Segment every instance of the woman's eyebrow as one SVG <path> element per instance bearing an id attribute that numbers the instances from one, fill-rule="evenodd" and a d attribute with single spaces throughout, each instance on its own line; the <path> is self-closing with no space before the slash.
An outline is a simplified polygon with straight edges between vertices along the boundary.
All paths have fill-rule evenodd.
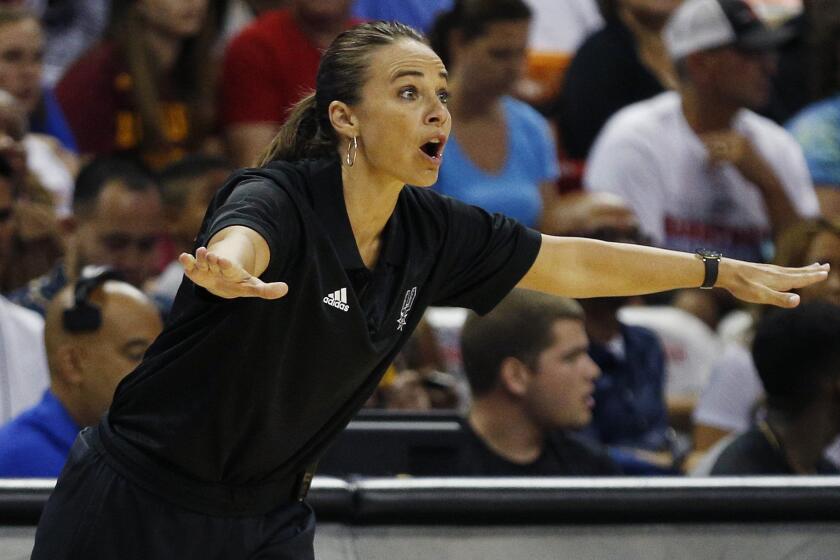
<path id="1" fill-rule="evenodd" d="M 397 80 L 403 77 L 409 76 L 424 77 L 425 73 L 419 70 L 413 69 L 404 69 L 396 72 L 391 78 L 392 82 Z M 444 79 L 448 79 L 448 72 L 445 70 L 440 70 L 439 76 Z"/>

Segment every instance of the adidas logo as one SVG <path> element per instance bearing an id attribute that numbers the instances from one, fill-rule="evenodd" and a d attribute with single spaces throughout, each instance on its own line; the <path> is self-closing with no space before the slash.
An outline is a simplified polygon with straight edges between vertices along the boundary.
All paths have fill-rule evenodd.
<path id="1" fill-rule="evenodd" d="M 349 308 L 347 301 L 347 288 L 341 288 L 341 289 L 331 293 L 324 297 L 322 301 L 331 306 L 346 312 Z"/>

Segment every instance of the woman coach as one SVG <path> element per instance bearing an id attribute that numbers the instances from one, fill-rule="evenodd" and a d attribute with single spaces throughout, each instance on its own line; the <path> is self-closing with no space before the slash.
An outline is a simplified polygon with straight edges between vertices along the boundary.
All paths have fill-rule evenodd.
<path id="1" fill-rule="evenodd" d="M 137 369 L 118 386 L 109 415 L 94 429 L 82 431 L 43 514 L 36 538 L 33 559 L 313 558 L 314 516 L 303 500 L 318 455 L 364 403 L 428 305 L 458 305 L 488 312 L 514 285 L 574 297 L 636 294 L 712 283 L 718 266 L 717 285 L 748 301 L 794 307 L 798 297 L 785 292 L 826 278 L 825 266 L 790 269 L 707 258 L 705 263 L 695 255 L 579 239 L 542 236 L 508 219 L 444 198 L 422 187 L 435 183 L 450 130 L 445 67 L 414 30 L 399 24 L 375 22 L 342 33 L 322 57 L 315 94 L 300 103 L 268 151 L 262 168 L 237 172 L 219 192 L 208 211 L 193 255 L 181 255 L 186 274 L 168 324 Z"/>

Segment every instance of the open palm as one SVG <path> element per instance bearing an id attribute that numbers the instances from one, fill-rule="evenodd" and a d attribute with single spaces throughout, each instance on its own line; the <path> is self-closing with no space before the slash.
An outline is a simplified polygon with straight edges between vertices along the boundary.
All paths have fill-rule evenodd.
<path id="1" fill-rule="evenodd" d="M 815 264 L 798 268 L 786 268 L 768 264 L 752 263 L 723 259 L 719 287 L 726 289 L 739 299 L 747 302 L 776 305 L 782 307 L 795 307 L 799 302 L 799 295 L 788 292 L 826 279 L 830 267 L 826 264 Z"/>
<path id="2" fill-rule="evenodd" d="M 288 285 L 283 282 L 267 283 L 252 275 L 240 266 L 225 258 L 208 251 L 205 247 L 198 247 L 195 256 L 183 252 L 178 259 L 184 268 L 185 274 L 192 282 L 204 288 L 209 292 L 219 297 L 230 299 L 241 297 L 256 297 L 264 299 L 277 299 L 286 295 L 288 291 Z"/>

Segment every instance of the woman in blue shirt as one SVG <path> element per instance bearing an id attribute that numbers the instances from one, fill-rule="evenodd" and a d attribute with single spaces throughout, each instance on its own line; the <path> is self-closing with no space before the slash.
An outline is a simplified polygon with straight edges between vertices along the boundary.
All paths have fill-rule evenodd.
<path id="1" fill-rule="evenodd" d="M 467 2 L 458 0 L 452 9 L 439 17 L 431 34 L 432 46 L 451 71 L 450 88 L 452 95 L 449 109 L 458 125 L 447 145 L 445 163 L 441 168 L 435 190 L 492 212 L 503 213 L 531 227 L 551 232 L 551 209 L 557 194 L 554 182 L 559 176 L 555 143 L 547 121 L 532 108 L 510 96 L 524 66 L 531 14 L 530 8 L 521 0 L 486 0 Z"/>

